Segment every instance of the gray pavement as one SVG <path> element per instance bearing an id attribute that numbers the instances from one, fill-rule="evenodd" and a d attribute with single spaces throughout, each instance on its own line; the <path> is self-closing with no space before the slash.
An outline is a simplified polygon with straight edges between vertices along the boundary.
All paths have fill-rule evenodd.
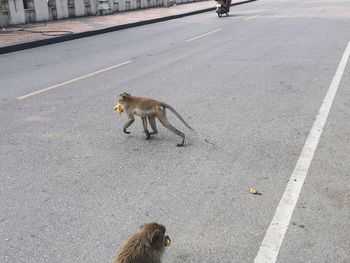
<path id="1" fill-rule="evenodd" d="M 8 53 L 51 44 L 72 40 L 125 29 L 179 18 L 215 10 L 216 2 L 211 0 L 201 1 L 175 5 L 166 8 L 162 7 L 142 9 L 123 12 L 117 12 L 112 14 L 100 16 L 88 16 L 68 19 L 64 19 L 46 22 L 41 22 L 23 25 L 9 26 L 0 30 L 0 54 Z M 246 4 L 257 0 L 231 0 L 231 6 Z"/>
<path id="2" fill-rule="evenodd" d="M 0 177 L 0 262 L 111 262 L 119 245 L 144 222 L 155 221 L 165 224 L 174 243 L 164 256 L 164 262 L 253 262 L 268 227 L 350 37 L 350 6 L 348 1 L 313 1 L 261 0 L 251 4 L 233 8 L 229 17 L 219 19 L 213 12 L 63 43 L 2 55 L 0 59 L 0 119 L 1 166 Z M 277 262 L 349 262 L 350 210 L 349 182 L 350 170 L 349 122 L 350 110 L 350 69 L 348 65 L 345 73 L 280 252 Z M 124 91 L 164 100 L 174 107 L 196 130 L 216 143 L 214 147 L 197 139 L 169 113 L 169 117 L 187 136 L 186 147 L 174 147 L 179 139 L 162 127 L 153 140 L 145 141 L 140 120 L 131 127 L 131 135 L 122 134 L 122 127 L 127 117 L 116 115 L 113 110 L 118 94 Z M 92 76 L 22 100 L 17 97 L 121 63 L 127 61 L 133 61 L 127 65 Z M 263 195 L 257 196 L 247 193 L 248 187 L 255 187 Z M 191 41 L 185 41 L 219 29 L 216 33 Z"/>

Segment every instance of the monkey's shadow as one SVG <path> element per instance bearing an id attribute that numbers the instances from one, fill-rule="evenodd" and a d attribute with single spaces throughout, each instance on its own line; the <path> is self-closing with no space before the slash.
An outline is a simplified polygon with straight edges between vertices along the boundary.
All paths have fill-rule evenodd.
<path id="1" fill-rule="evenodd" d="M 176 147 L 177 142 L 178 143 L 182 141 L 181 140 L 174 138 L 173 138 L 171 133 L 168 134 L 164 133 L 163 134 L 159 133 L 156 135 L 151 136 L 151 138 L 147 140 L 146 139 L 144 134 L 139 134 L 133 133 L 135 134 L 130 134 L 126 135 L 121 144 L 127 144 L 131 146 L 135 147 L 135 150 L 139 148 L 140 147 L 148 146 L 153 147 L 164 147 L 168 148 L 170 143 L 170 145 L 172 145 L 177 148 L 185 148 L 194 145 L 191 139 L 190 138 L 186 139 L 185 144 L 181 147 Z"/>

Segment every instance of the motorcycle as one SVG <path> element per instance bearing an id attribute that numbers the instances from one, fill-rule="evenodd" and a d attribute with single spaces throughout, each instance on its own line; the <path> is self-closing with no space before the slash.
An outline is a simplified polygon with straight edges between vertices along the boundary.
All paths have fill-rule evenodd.
<path id="1" fill-rule="evenodd" d="M 230 15 L 228 14 L 230 10 L 230 5 L 227 5 L 225 1 L 223 0 L 219 0 L 221 1 L 217 3 L 216 8 L 216 12 L 218 16 L 219 17 L 220 17 L 224 14 L 228 15 L 226 16 Z"/>

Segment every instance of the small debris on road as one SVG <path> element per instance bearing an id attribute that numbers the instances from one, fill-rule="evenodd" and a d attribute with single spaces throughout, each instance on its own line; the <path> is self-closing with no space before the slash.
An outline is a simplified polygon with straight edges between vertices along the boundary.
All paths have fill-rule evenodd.
<path id="1" fill-rule="evenodd" d="M 297 226 L 301 228 L 306 230 L 305 227 L 305 225 L 303 224 L 297 224 L 297 223 L 293 221 L 292 224 L 292 225 Z"/>
<path id="2" fill-rule="evenodd" d="M 255 188 L 249 187 L 248 190 L 249 193 L 257 195 L 262 195 L 262 194 L 258 192 Z"/>

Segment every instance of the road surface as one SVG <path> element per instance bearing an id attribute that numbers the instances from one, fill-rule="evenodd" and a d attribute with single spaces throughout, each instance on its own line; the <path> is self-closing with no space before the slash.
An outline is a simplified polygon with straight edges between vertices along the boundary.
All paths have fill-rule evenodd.
<path id="1" fill-rule="evenodd" d="M 173 242 L 162 259 L 167 263 L 194 262 L 202 263 L 261 262 L 297 263 L 302 262 L 350 262 L 350 67 L 346 61 L 350 32 L 350 2 L 345 0 L 326 1 L 304 0 L 260 0 L 250 4 L 233 7 L 229 17 L 218 18 L 214 12 L 3 55 L 0 59 L 0 145 L 0 262 L 66 263 L 71 262 L 111 262 L 120 244 L 143 223 L 153 221 L 164 223 Z M 131 135 L 122 134 L 122 128 L 127 116 L 118 116 L 113 110 L 118 94 L 124 92 L 164 100 L 175 108 L 200 134 L 216 144 L 212 145 L 198 139 L 169 112 L 169 119 L 187 135 L 185 148 L 174 147 L 181 139 L 159 125 L 160 134 L 145 142 L 140 119 L 130 129 Z M 287 184 L 297 182 L 292 199 L 283 199 Z M 247 193 L 249 187 L 255 187 L 262 195 Z M 330 106 L 329 110 L 321 111 L 323 105 Z M 279 208 L 286 208 L 279 218 Z M 325 95 L 333 91 L 334 99 Z M 305 175 L 293 179 L 295 173 Z"/>

